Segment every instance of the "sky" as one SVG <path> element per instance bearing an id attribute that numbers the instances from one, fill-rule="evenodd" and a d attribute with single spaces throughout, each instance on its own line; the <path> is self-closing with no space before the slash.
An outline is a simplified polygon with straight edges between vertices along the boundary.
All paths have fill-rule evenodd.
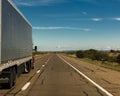
<path id="1" fill-rule="evenodd" d="M 38 46 L 38 50 L 41 51 L 55 51 L 74 50 L 81 50 L 92 49 L 105 50 L 109 50 L 113 49 L 118 50 L 120 49 L 120 10 L 120 0 L 13 0 L 16 5 L 32 25 L 33 29 L 32 31 L 33 39 L 33 46 Z"/>

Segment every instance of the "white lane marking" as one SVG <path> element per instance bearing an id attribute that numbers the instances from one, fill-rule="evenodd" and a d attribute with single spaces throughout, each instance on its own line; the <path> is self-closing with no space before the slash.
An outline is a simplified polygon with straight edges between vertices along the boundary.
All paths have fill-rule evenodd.
<path id="1" fill-rule="evenodd" d="M 31 82 L 27 82 L 22 88 L 21 90 L 24 91 L 25 90 L 30 86 Z"/>
<path id="2" fill-rule="evenodd" d="M 39 69 L 36 73 L 38 73 L 36 74 L 40 73 L 40 71 Z"/>
<path id="3" fill-rule="evenodd" d="M 45 65 L 48 63 L 51 58 L 51 57 L 48 59 L 47 60 L 45 63 Z"/>
<path id="4" fill-rule="evenodd" d="M 44 63 L 47 64 L 49 62 L 50 58 Z"/>
<path id="5" fill-rule="evenodd" d="M 42 67 L 45 67 L 45 65 L 42 65 Z"/>
<path id="6" fill-rule="evenodd" d="M 114 96 L 105 89 L 96 83 L 84 74 L 81 72 L 76 68 L 69 63 L 61 57 L 58 55 L 57 56 L 71 67 L 81 75 L 93 84 L 107 95 L 110 96 Z"/>
<path id="7" fill-rule="evenodd" d="M 50 58 L 44 63 L 47 64 L 49 62 Z M 36 73 L 38 73 L 36 74 L 40 73 L 41 70 L 38 70 Z M 42 67 L 45 67 L 45 65 L 42 65 Z"/>
<path id="8" fill-rule="evenodd" d="M 31 82 L 29 82 L 25 84 L 21 89 L 23 92 L 25 90 L 30 86 Z M 50 58 L 44 63 L 47 64 L 49 62 Z M 40 73 L 40 70 L 39 70 L 35 73 Z M 42 65 L 42 67 L 45 67 L 45 65 Z M 41 58 L 42 58 L 42 57 L 41 56 Z"/>

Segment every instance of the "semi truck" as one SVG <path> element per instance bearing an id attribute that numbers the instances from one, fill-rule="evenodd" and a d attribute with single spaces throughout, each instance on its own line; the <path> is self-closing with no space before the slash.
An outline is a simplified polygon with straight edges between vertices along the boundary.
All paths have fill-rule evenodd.
<path id="1" fill-rule="evenodd" d="M 34 66 L 34 62 L 32 54 L 32 26 L 30 23 L 20 11 L 15 5 L 12 0 L 0 0 L 0 86 L 3 85 L 7 85 L 10 89 L 14 84 L 15 86 L 16 78 L 19 77 L 21 73 L 25 72 L 29 72 Z"/>

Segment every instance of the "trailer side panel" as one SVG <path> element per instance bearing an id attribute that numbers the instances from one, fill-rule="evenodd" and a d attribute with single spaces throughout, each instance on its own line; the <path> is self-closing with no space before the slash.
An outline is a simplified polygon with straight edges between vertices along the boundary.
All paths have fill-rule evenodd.
<path id="1" fill-rule="evenodd" d="M 2 29 L 1 34 L 2 32 L 1 36 L 2 36 L 1 42 L 2 40 L 1 45 L 1 62 L 4 63 L 9 61 L 7 60 L 14 60 L 16 59 L 25 57 L 33 55 L 32 54 L 32 28 L 31 26 L 25 19 L 14 7 L 14 6 L 9 3 L 8 0 L 1 0 L 2 2 Z"/>
<path id="2" fill-rule="evenodd" d="M 1 5 L 2 1 L 3 0 L 0 0 L 0 65 L 1 63 L 1 22 L 2 14 L 1 16 L 2 5 L 1 7 L 2 3 Z"/>

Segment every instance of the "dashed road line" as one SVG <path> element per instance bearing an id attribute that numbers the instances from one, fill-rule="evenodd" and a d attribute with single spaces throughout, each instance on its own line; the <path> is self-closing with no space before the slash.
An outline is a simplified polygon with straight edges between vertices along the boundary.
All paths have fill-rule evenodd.
<path id="1" fill-rule="evenodd" d="M 36 73 L 38 73 L 36 74 L 40 73 L 41 70 L 38 70 Z"/>
<path id="2" fill-rule="evenodd" d="M 30 86 L 31 82 L 27 82 L 22 88 L 21 90 L 24 91 Z"/>
<path id="3" fill-rule="evenodd" d="M 45 65 L 42 65 L 42 67 L 45 67 Z"/>
<path id="4" fill-rule="evenodd" d="M 44 63 L 47 64 L 49 62 L 50 58 Z"/>
<path id="5" fill-rule="evenodd" d="M 21 89 L 21 91 L 24 91 L 30 86 L 31 82 L 27 82 Z M 50 58 L 45 62 L 44 66 L 43 64 L 42 67 L 45 67 L 45 65 L 46 64 L 49 62 Z M 36 74 L 38 74 L 42 71 L 40 70 L 41 68 L 38 70 L 37 70 Z"/>

